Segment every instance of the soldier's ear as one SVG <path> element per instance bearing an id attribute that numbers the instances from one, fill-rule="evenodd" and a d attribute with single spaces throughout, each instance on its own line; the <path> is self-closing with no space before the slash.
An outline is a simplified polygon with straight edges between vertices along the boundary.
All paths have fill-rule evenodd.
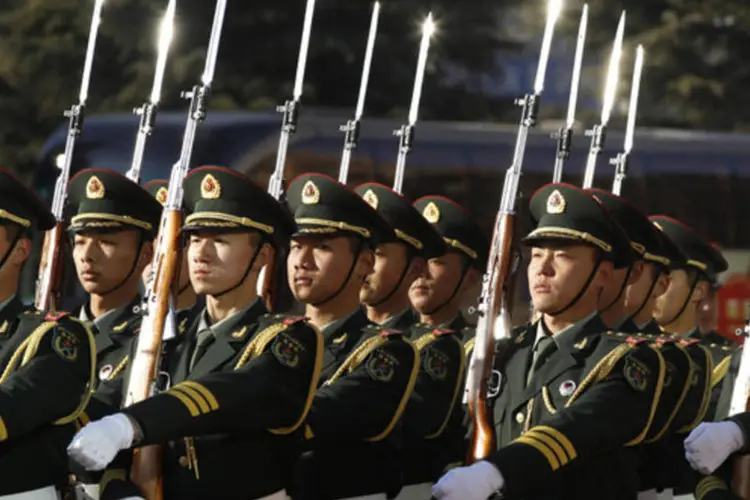
<path id="1" fill-rule="evenodd" d="M 690 301 L 697 304 L 708 296 L 710 285 L 706 280 L 700 280 L 696 285 L 693 291 L 691 296 Z"/>
<path id="2" fill-rule="evenodd" d="M 645 267 L 645 262 L 642 260 L 636 260 L 633 265 L 630 274 L 628 278 L 628 286 L 636 283 L 640 280 L 643 275 Z"/>
<path id="3" fill-rule="evenodd" d="M 154 242 L 149 240 L 144 242 L 141 246 L 141 249 L 137 265 L 139 270 L 138 274 L 140 275 L 146 267 L 152 262 L 153 258 Z"/>
<path id="4" fill-rule="evenodd" d="M 11 258 L 13 263 L 17 265 L 22 265 L 28 258 L 31 252 L 31 243 L 30 239 L 24 237 L 20 237 L 13 248 Z"/>
<path id="5" fill-rule="evenodd" d="M 274 251 L 273 247 L 269 242 L 265 242 L 260 249 L 259 253 L 253 266 L 259 271 L 261 269 L 270 262 L 274 255 Z"/>
<path id="6" fill-rule="evenodd" d="M 369 248 L 363 248 L 360 252 L 357 261 L 354 273 L 352 274 L 362 280 L 374 272 L 375 255 L 373 250 Z"/>
<path id="7" fill-rule="evenodd" d="M 600 290 L 607 286 L 613 275 L 614 266 L 612 262 L 604 260 L 600 262 L 600 263 L 595 276 L 591 284 L 596 288 Z"/>

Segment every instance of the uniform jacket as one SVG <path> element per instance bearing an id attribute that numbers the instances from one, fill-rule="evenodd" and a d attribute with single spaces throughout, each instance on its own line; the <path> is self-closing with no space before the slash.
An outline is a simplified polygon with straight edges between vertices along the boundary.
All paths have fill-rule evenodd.
<path id="1" fill-rule="evenodd" d="M 527 387 L 526 377 L 532 357 L 537 324 L 515 331 L 511 340 L 513 352 L 504 367 L 498 367 L 502 374 L 501 389 L 493 410 L 500 449 L 486 458 L 500 470 L 505 480 L 505 499 L 635 499 L 638 489 L 638 457 L 634 447 L 647 436 L 656 411 L 664 380 L 664 361 L 659 352 L 651 348 L 646 340 L 622 333 L 608 332 L 598 316 L 578 323 L 554 337 L 557 348 L 537 370 Z"/>
<path id="2" fill-rule="evenodd" d="M 44 315 L 23 305 L 15 297 L 0 310 L 0 495 L 23 492 L 53 485 L 62 488 L 68 484 L 68 463 L 66 449 L 75 432 L 75 420 L 86 404 L 94 376 L 95 353 L 92 334 L 82 323 L 66 315 Z"/>

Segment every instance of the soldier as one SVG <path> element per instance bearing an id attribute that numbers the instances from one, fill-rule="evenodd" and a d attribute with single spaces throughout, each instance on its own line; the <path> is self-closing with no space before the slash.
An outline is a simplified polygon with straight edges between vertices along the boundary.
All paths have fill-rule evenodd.
<path id="1" fill-rule="evenodd" d="M 698 304 L 709 294 L 710 287 L 717 282 L 718 274 L 728 269 L 728 263 L 716 247 L 703 239 L 690 227 L 670 217 L 659 215 L 650 217 L 651 221 L 669 237 L 686 257 L 683 266 L 670 272 L 670 283 L 666 293 L 656 302 L 655 317 L 664 330 L 689 338 L 703 340 L 697 325 Z M 715 337 L 710 337 L 707 343 L 729 345 L 729 341 L 723 338 L 718 342 L 714 342 Z M 720 362 L 725 356 L 719 355 L 715 361 Z"/>
<path id="2" fill-rule="evenodd" d="M 613 301 L 610 296 L 603 299 L 605 309 L 600 310 L 603 320 L 614 329 L 628 333 L 642 332 L 657 335 L 662 332 L 652 317 L 652 309 L 656 298 L 664 293 L 667 283 L 666 273 L 669 265 L 668 249 L 661 234 L 651 223 L 648 218 L 626 200 L 609 192 L 597 189 L 588 189 L 590 193 L 609 211 L 611 216 L 623 229 L 630 240 L 634 259 L 630 266 L 621 270 L 616 269 L 611 287 L 612 293 L 618 293 L 617 298 Z M 607 317 L 611 317 L 611 322 L 607 322 Z M 606 310 L 608 303 L 612 305 Z"/>
<path id="3" fill-rule="evenodd" d="M 182 253 L 181 266 L 178 273 L 179 281 L 177 287 L 177 294 L 175 307 L 180 334 L 183 333 L 202 308 L 202 304 L 199 308 L 192 309 L 196 305 L 197 297 L 189 279 L 189 274 L 186 253 Z M 158 179 L 147 183 L 143 186 L 163 207 L 167 201 L 168 187 L 168 180 Z M 147 281 L 151 268 L 150 262 L 142 274 L 144 285 Z"/>
<path id="4" fill-rule="evenodd" d="M 684 260 L 674 245 L 651 222 L 647 217 L 624 199 L 609 192 L 590 188 L 590 193 L 606 208 L 612 217 L 625 231 L 628 236 L 635 260 L 631 265 L 632 271 L 626 293 L 618 299 L 618 309 L 624 313 L 623 320 L 615 322 L 619 331 L 627 333 L 645 332 L 648 338 L 656 341 L 655 348 L 659 349 L 665 361 L 665 379 L 658 407 L 651 424 L 651 429 L 640 448 L 643 463 L 639 473 L 641 485 L 639 498 L 653 498 L 657 491 L 675 487 L 683 483 L 685 474 L 691 472 L 682 458 L 682 443 L 685 433 L 693 428 L 703 417 L 708 398 L 706 373 L 710 366 L 710 353 L 696 346 L 678 346 L 679 339 L 663 334 L 651 317 L 655 298 L 662 295 L 666 288 L 666 278 L 661 276 L 669 271 L 669 265 Z M 645 309 L 648 314 L 637 323 L 632 318 Z M 623 280 L 618 279 L 613 285 L 620 289 Z M 653 291 L 661 282 L 664 286 L 662 290 Z M 646 333 L 639 325 L 649 329 Z"/>
<path id="5" fill-rule="evenodd" d="M 101 169 L 84 169 L 69 180 L 68 199 L 74 210 L 68 229 L 71 239 L 73 260 L 80 283 L 89 298 L 73 313 L 90 326 L 95 335 L 97 351 L 97 386 L 85 410 L 79 417 L 79 426 L 117 410 L 121 403 L 122 387 L 132 341 L 140 326 L 141 314 L 140 275 L 152 259 L 153 243 L 158 227 L 162 207 L 146 190 L 117 172 Z M 72 462 L 71 469 L 78 484 L 78 499 L 98 498 L 99 474 L 89 474 Z"/>
<path id="6" fill-rule="evenodd" d="M 421 317 L 421 322 L 412 328 L 410 334 L 420 350 L 422 364 L 415 389 L 404 416 L 405 486 L 398 498 L 404 500 L 429 498 L 431 486 L 450 465 L 463 462 L 465 455 L 465 438 L 464 411 L 460 402 L 467 364 L 462 338 L 472 334 L 460 312 L 460 305 L 479 280 L 486 265 L 489 244 L 480 227 L 468 211 L 449 199 L 439 196 L 427 196 L 415 201 L 415 207 L 447 244 L 446 251 L 441 255 L 429 260 L 425 272 L 412 286 L 410 297 Z"/>
<path id="7" fill-rule="evenodd" d="M 38 500 L 57 499 L 68 484 L 68 464 L 63 450 L 75 431 L 75 420 L 87 403 L 94 381 L 95 349 L 93 335 L 85 325 L 64 313 L 46 315 L 23 305 L 18 295 L 18 283 L 22 268 L 31 253 L 33 232 L 50 230 L 56 221 L 41 199 L 12 174 L 0 168 L 0 495 L 4 498 Z"/>
<path id="8" fill-rule="evenodd" d="M 190 213 L 182 230 L 189 235 L 188 256 L 191 282 L 199 294 L 206 294 L 206 305 L 197 324 L 187 334 L 190 348 L 182 351 L 172 366 L 172 380 L 177 383 L 171 389 L 84 427 L 69 446 L 71 456 L 89 468 L 100 469 L 108 465 L 118 451 L 134 447 L 165 443 L 163 461 L 164 499 L 284 499 L 302 436 L 302 426 L 317 386 L 323 355 L 322 336 L 301 319 L 268 314 L 257 294 L 257 277 L 274 247 L 285 245 L 294 225 L 289 214 L 272 197 L 242 174 L 222 167 L 203 167 L 193 170 L 185 179 L 185 199 Z M 139 494 L 119 479 L 102 486 L 107 498 L 111 488 L 119 490 L 119 497 Z"/>
<path id="9" fill-rule="evenodd" d="M 68 198 L 75 211 L 69 225 L 72 242 L 74 263 L 80 283 L 89 298 L 77 311 L 79 318 L 89 323 L 94 332 L 97 346 L 97 368 L 99 385 L 81 421 L 85 424 L 89 419 L 97 419 L 119 408 L 123 375 L 129 360 L 128 355 L 131 342 L 140 325 L 141 297 L 139 293 L 140 277 L 145 267 L 150 263 L 153 253 L 153 243 L 158 227 L 162 207 L 146 190 L 117 172 L 101 169 L 87 169 L 81 171 L 70 180 Z"/>
<path id="10" fill-rule="evenodd" d="M 374 249 L 380 241 L 390 241 L 394 230 L 359 196 L 332 178 L 319 174 L 304 174 L 291 181 L 286 198 L 293 211 L 298 228 L 292 239 L 287 263 L 289 284 L 295 297 L 305 304 L 305 314 L 323 333 L 326 348 L 321 386 L 315 395 L 306 425 L 307 450 L 300 459 L 292 496 L 295 500 L 360 498 L 379 499 L 395 496 L 402 484 L 401 439 L 399 420 L 413 388 L 419 366 L 419 353 L 400 331 L 386 329 L 369 323 L 360 306 L 359 294 L 365 280 L 373 271 Z"/>
<path id="11" fill-rule="evenodd" d="M 639 444 L 648 434 L 663 382 L 663 358 L 642 339 L 609 333 L 597 313 L 599 295 L 613 271 L 613 262 L 626 258 L 631 250 L 627 239 L 605 210 L 593 197 L 577 187 L 564 184 L 552 184 L 539 189 L 530 200 L 530 213 L 538 225 L 523 241 L 531 247 L 528 275 L 533 306 L 542 316 L 536 324 L 517 329 L 507 341 L 510 352 L 506 366 L 495 366 L 502 371 L 500 392 L 493 409 L 500 448 L 472 466 L 450 470 L 433 488 L 434 497 L 447 500 L 483 500 L 498 490 L 508 498 L 556 498 L 567 499 L 634 498 L 638 490 L 637 461 L 633 446 Z"/>
<path id="12" fill-rule="evenodd" d="M 442 239 L 431 226 L 402 195 L 381 184 L 375 183 L 366 183 L 355 188 L 355 192 L 371 205 L 393 229 L 393 236 L 381 242 L 376 247 L 373 273 L 367 277 L 360 293 L 360 300 L 366 307 L 369 320 L 386 328 L 408 330 L 416 321 L 409 299 L 409 289 L 414 280 L 423 273 L 427 260 L 440 255 L 445 252 L 445 245 Z"/>

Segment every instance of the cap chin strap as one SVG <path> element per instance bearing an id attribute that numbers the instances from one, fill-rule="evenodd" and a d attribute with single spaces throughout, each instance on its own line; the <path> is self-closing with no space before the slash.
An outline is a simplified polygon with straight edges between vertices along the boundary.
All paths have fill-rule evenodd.
<path id="1" fill-rule="evenodd" d="M 358 259 L 364 248 L 365 244 L 364 240 L 357 239 L 357 246 L 353 254 L 353 261 L 347 274 L 345 279 L 337 290 L 323 300 L 313 303 L 308 304 L 314 307 L 318 307 L 336 298 L 346 287 L 353 274 L 355 268 L 358 261 Z"/>
<path id="2" fill-rule="evenodd" d="M 664 322 L 664 325 L 668 325 L 676 321 L 680 317 L 687 307 L 689 305 L 691 296 L 697 285 L 700 280 L 700 273 L 697 273 L 691 285 L 689 293 L 688 292 L 687 297 L 679 311 L 670 321 Z"/>
<path id="3" fill-rule="evenodd" d="M 462 268 L 460 278 L 457 284 L 449 298 L 439 305 L 433 309 L 421 314 L 428 316 L 433 315 L 441 309 L 451 303 L 458 293 L 460 289 L 464 279 L 468 272 L 471 266 L 471 262 L 469 261 L 464 262 L 466 263 L 462 263 Z"/>
<path id="4" fill-rule="evenodd" d="M 604 254 L 599 251 L 596 263 L 591 272 L 584 285 L 577 295 L 567 305 L 560 309 L 547 314 L 550 316 L 556 316 L 561 314 L 565 312 L 575 305 L 582 297 L 585 293 L 592 282 L 603 260 Z"/>
<path id="5" fill-rule="evenodd" d="M 627 318 L 632 320 L 644 309 L 649 300 L 652 293 L 654 289 L 657 284 L 660 277 L 663 272 L 662 270 L 658 270 L 655 274 L 655 276 L 643 301 L 636 311 L 631 315 Z"/>
<path id="6" fill-rule="evenodd" d="M 137 251 L 129 272 L 124 279 L 119 282 L 118 284 L 107 290 L 103 292 L 96 294 L 103 297 L 117 290 L 126 284 L 129 279 L 131 278 L 135 271 L 139 260 L 141 251 L 145 242 L 145 235 L 143 231 L 138 231 L 138 242 Z"/>
<path id="7" fill-rule="evenodd" d="M 263 246 L 266 242 L 266 237 L 261 234 L 260 240 L 246 269 L 240 280 L 234 285 L 218 293 L 211 294 L 211 296 L 215 298 L 219 298 L 230 292 L 235 290 L 241 286 L 245 282 L 257 259 Z"/>
<path id="8" fill-rule="evenodd" d="M 411 248 L 406 248 L 409 254 L 407 258 L 406 263 L 398 281 L 394 288 L 381 300 L 377 302 L 372 304 L 367 304 L 371 307 L 376 307 L 388 301 L 399 289 L 407 275 L 412 262 L 416 257 L 416 253 L 411 250 Z"/>
<path id="9" fill-rule="evenodd" d="M 629 278 L 632 272 L 634 263 L 631 263 L 628 267 L 625 277 L 618 293 L 614 300 L 608 305 L 600 310 L 600 312 L 604 312 L 608 310 L 615 305 L 622 296 L 626 289 Z"/>

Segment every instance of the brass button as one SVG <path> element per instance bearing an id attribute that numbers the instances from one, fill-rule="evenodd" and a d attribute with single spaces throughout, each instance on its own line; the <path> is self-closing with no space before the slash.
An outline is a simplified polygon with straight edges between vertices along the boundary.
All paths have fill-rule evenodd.
<path id="1" fill-rule="evenodd" d="M 524 423 L 525 419 L 525 414 L 524 416 L 523 412 L 518 412 L 515 417 L 517 423 L 521 424 Z"/>
<path id="2" fill-rule="evenodd" d="M 179 465 L 183 467 L 188 467 L 189 465 L 189 460 L 187 456 L 180 456 L 178 460 Z"/>

